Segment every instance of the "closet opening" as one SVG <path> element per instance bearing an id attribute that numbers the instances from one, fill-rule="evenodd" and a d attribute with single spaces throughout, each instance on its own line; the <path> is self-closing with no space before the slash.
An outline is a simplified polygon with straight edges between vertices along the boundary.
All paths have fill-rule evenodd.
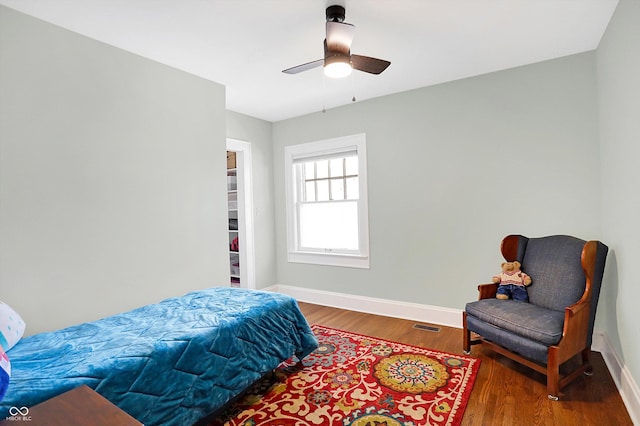
<path id="1" fill-rule="evenodd" d="M 255 259 L 254 238 L 253 205 L 251 143 L 227 138 L 227 184 L 228 218 L 229 282 L 232 287 L 255 289 Z"/>

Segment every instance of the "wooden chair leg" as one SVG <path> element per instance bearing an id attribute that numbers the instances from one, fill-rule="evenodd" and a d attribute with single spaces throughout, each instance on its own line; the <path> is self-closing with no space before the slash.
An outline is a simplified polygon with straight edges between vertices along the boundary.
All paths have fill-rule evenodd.
<path id="1" fill-rule="evenodd" d="M 560 380 L 559 365 L 559 361 L 557 353 L 550 348 L 548 355 L 547 364 L 547 383 L 548 399 L 556 401 L 559 399 L 559 384 Z"/>
<path id="2" fill-rule="evenodd" d="M 584 374 L 588 376 L 592 376 L 593 374 L 593 368 L 591 364 L 591 348 L 589 347 L 590 348 L 585 348 L 582 352 L 582 365 L 588 366 L 587 367 L 585 371 Z"/>
<path id="3" fill-rule="evenodd" d="M 463 312 L 463 353 L 468 356 L 471 352 L 470 333 L 470 332 L 467 327 L 467 316 L 466 312 Z"/>

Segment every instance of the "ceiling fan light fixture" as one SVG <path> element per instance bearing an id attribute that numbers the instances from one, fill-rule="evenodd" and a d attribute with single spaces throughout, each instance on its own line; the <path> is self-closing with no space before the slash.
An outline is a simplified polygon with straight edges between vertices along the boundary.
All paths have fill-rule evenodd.
<path id="1" fill-rule="evenodd" d="M 352 67 L 348 56 L 340 56 L 336 55 L 325 58 L 324 71 L 325 76 L 332 78 L 342 78 L 346 77 L 350 75 L 352 71 Z"/>

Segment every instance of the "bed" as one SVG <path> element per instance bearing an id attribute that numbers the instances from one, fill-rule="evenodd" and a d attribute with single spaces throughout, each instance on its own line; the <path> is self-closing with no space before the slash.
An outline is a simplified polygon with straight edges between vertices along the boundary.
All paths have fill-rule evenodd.
<path id="1" fill-rule="evenodd" d="M 280 362 L 295 354 L 300 360 L 317 347 L 317 341 L 294 299 L 277 293 L 231 288 L 214 288 L 187 294 L 120 314 L 56 331 L 28 336 L 19 341 L 7 354 L 11 362 L 11 377 L 7 393 L 0 403 L 0 419 L 7 417 L 10 407 L 29 407 L 84 384 L 90 387 L 147 426 L 160 425 L 190 425 L 222 407 L 262 376 L 277 367 Z"/>

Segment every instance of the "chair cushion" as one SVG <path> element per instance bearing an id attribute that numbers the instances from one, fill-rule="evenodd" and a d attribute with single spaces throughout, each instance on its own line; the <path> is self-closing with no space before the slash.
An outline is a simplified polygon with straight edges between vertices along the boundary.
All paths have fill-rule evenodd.
<path id="1" fill-rule="evenodd" d="M 482 321 L 519 336 L 550 346 L 557 344 L 562 337 L 564 318 L 564 313 L 525 302 L 517 302 L 512 300 L 484 299 L 466 304 L 466 314 L 475 317 Z"/>

